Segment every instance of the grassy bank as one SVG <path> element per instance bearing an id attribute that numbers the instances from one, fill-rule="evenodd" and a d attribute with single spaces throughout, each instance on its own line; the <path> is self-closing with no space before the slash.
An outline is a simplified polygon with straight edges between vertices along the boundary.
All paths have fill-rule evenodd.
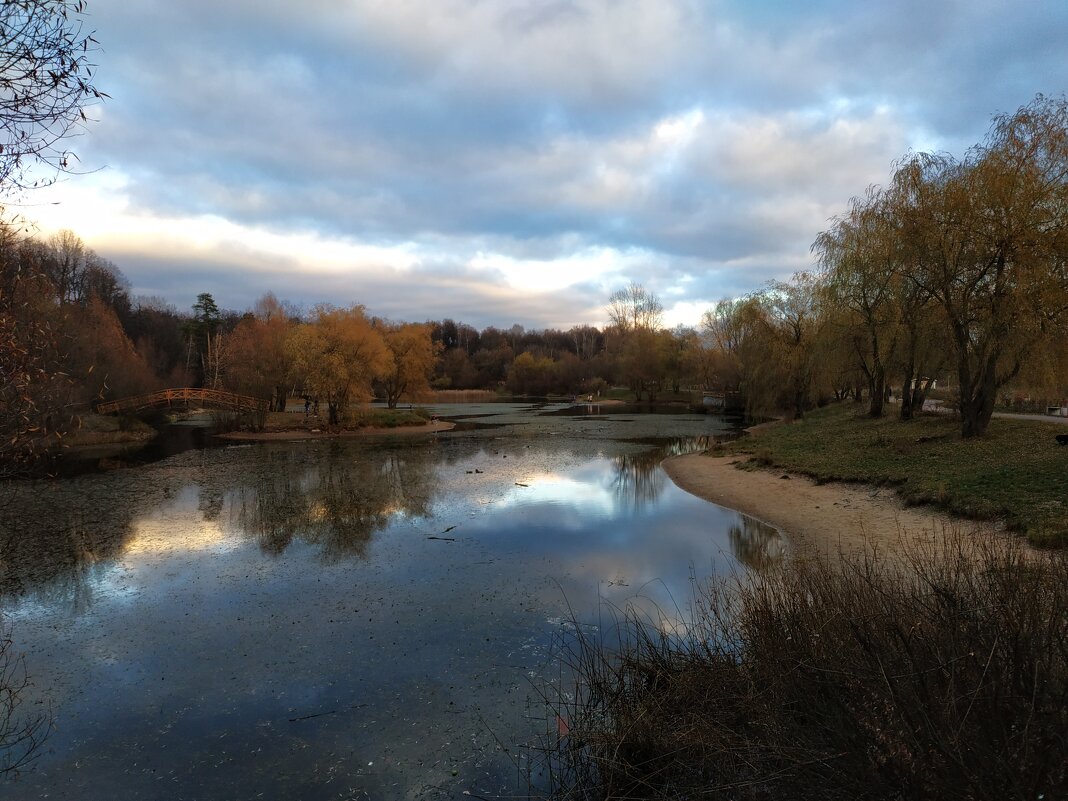
<path id="1" fill-rule="evenodd" d="M 985 437 L 962 441 L 957 420 L 943 416 L 924 416 L 906 423 L 892 416 L 877 420 L 864 417 L 862 408 L 848 403 L 815 411 L 801 421 L 766 428 L 725 447 L 725 451 L 750 455 L 756 465 L 808 475 L 819 481 L 845 481 L 894 486 L 910 504 L 929 504 L 967 518 L 1004 521 L 1011 528 L 1025 532 L 1033 544 L 1044 546 L 1068 546 L 1068 449 L 1055 442 L 1055 434 L 1068 433 L 1068 428 L 1039 422 L 994 418 Z"/>
<path id="2" fill-rule="evenodd" d="M 99 446 L 98 445 L 144 442 L 156 436 L 158 432 L 151 426 L 137 418 L 114 415 L 101 415 L 93 413 L 87 413 L 80 416 L 80 425 L 74 428 L 62 439 L 63 447 Z"/>
<path id="3" fill-rule="evenodd" d="M 432 419 L 430 413 L 423 407 L 390 409 L 366 407 L 354 407 L 345 411 L 342 420 L 342 429 L 377 428 L 392 428 L 424 425 Z M 302 411 L 271 412 L 267 414 L 263 430 L 267 432 L 311 430 L 321 430 L 327 427 L 327 416 L 325 408 L 321 407 L 319 416 L 312 415 L 306 416 Z"/>
<path id="4" fill-rule="evenodd" d="M 578 678 L 575 696 L 561 695 L 547 763 L 556 799 L 751 799 L 755 801 L 949 799 L 998 801 L 1068 797 L 1068 560 L 1063 552 L 1029 556 L 1013 541 L 984 534 L 978 541 L 950 534 L 945 541 L 911 552 L 911 561 L 797 559 L 759 580 L 715 583 L 699 591 L 694 618 L 681 628 L 629 617 L 623 620 L 620 647 L 612 630 L 579 628 L 566 654 Z"/>

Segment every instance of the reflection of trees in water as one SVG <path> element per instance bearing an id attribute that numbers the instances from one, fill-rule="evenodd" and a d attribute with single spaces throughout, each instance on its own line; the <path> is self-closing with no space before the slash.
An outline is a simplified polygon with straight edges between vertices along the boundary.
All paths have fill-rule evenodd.
<path id="1" fill-rule="evenodd" d="M 785 554 L 785 544 L 779 531 L 766 523 L 744 515 L 739 515 L 739 520 L 730 526 L 728 533 L 732 552 L 744 565 L 758 572 L 764 571 L 777 566 L 783 561 Z"/>
<path id="2" fill-rule="evenodd" d="M 202 486 L 198 495 L 198 511 L 201 512 L 205 521 L 214 521 L 218 519 L 223 509 L 225 500 L 223 491 L 218 486 L 210 485 Z"/>
<path id="3" fill-rule="evenodd" d="M 275 447 L 213 452 L 208 463 L 129 470 L 65 480 L 5 485 L 13 490 L 0 506 L 0 599 L 29 595 L 44 604 L 82 611 L 92 606 L 96 575 L 131 547 L 182 550 L 188 533 L 179 527 L 160 535 L 160 542 L 134 540 L 139 521 L 154 518 L 177 501 L 182 507 L 181 490 L 195 483 L 197 512 L 205 521 L 234 520 L 268 552 L 281 553 L 294 539 L 318 545 L 329 559 L 354 554 L 362 556 L 373 533 L 400 515 L 427 516 L 434 495 L 434 454 L 410 447 L 382 450 L 348 448 L 336 447 L 310 452 L 305 448 Z"/>
<path id="4" fill-rule="evenodd" d="M 663 458 L 658 448 L 633 454 L 618 454 L 614 459 L 615 478 L 613 484 L 617 495 L 624 504 L 631 505 L 636 511 L 656 500 L 662 492 L 666 481 L 666 474 L 658 467 Z"/>
<path id="5" fill-rule="evenodd" d="M 658 467 L 666 457 L 705 451 L 715 439 L 707 436 L 691 437 L 661 438 L 631 441 L 656 446 L 638 453 L 617 455 L 613 461 L 616 473 L 614 484 L 617 494 L 623 502 L 633 506 L 637 510 L 656 500 L 662 492 L 666 481 L 666 474 Z"/>
<path id="6" fill-rule="evenodd" d="M 132 521 L 167 499 L 167 488 L 149 480 L 132 492 L 126 475 L 92 478 L 92 483 L 40 482 L 18 486 L 14 500 L 0 508 L 0 596 L 20 596 L 28 593 L 42 603 L 71 606 L 75 612 L 85 611 L 92 603 L 92 571 L 94 566 L 121 553 L 133 535 Z"/>
<path id="7" fill-rule="evenodd" d="M 415 448 L 400 448 L 383 451 L 353 450 L 339 446 L 331 448 L 311 465 L 295 463 L 288 452 L 275 453 L 273 462 L 252 482 L 239 488 L 233 497 L 231 517 L 268 552 L 281 553 L 295 540 L 320 546 L 326 559 L 335 559 L 350 555 L 363 557 L 374 532 L 386 527 L 398 516 L 424 517 L 428 515 L 435 488 L 431 457 Z"/>

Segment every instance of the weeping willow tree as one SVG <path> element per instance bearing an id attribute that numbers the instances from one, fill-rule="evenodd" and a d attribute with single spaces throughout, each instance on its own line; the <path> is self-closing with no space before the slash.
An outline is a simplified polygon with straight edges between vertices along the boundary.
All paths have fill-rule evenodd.
<path id="1" fill-rule="evenodd" d="M 833 226 L 816 239 L 813 249 L 823 270 L 828 301 L 844 313 L 837 316 L 836 323 L 843 328 L 843 339 L 868 385 L 870 417 L 879 417 L 883 414 L 888 375 L 899 348 L 902 336 L 902 322 L 898 300 L 901 277 L 897 240 L 885 193 L 872 187 L 863 198 L 854 198 L 848 212 L 836 219 Z"/>
<path id="2" fill-rule="evenodd" d="M 961 159 L 917 155 L 903 165 L 894 179 L 910 200 L 900 211 L 914 260 L 909 278 L 937 303 L 945 317 L 946 331 L 955 362 L 963 437 L 981 436 L 987 430 L 998 391 L 1016 378 L 1038 350 L 1064 347 L 1065 327 L 1068 322 L 1068 99 L 1039 97 L 1013 114 L 997 117 L 986 140 Z"/>
<path id="3" fill-rule="evenodd" d="M 800 419 L 816 400 L 818 379 L 825 365 L 822 354 L 823 321 L 820 304 L 820 284 L 816 276 L 808 273 L 797 273 L 791 282 L 772 282 L 761 292 L 751 296 L 743 312 L 749 317 L 748 334 L 741 348 L 741 358 L 747 365 L 747 402 L 751 412 L 766 412 L 784 411 L 792 419 Z"/>

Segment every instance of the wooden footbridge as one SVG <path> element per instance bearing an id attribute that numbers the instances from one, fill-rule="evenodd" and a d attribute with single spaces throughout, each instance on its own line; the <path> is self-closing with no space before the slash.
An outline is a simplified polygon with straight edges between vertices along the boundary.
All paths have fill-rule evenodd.
<path id="1" fill-rule="evenodd" d="M 152 393 L 98 403 L 94 407 L 95 412 L 103 414 L 138 411 L 148 408 L 175 407 L 186 408 L 218 408 L 249 412 L 267 412 L 269 404 L 266 400 L 237 394 L 221 390 L 185 387 L 165 389 Z"/>

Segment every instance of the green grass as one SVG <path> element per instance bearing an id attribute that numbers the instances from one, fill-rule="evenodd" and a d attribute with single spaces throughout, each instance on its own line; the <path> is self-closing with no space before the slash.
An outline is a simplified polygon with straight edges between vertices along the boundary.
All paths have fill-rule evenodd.
<path id="1" fill-rule="evenodd" d="M 611 387 L 602 393 L 601 399 L 632 401 L 634 400 L 634 393 L 626 387 Z"/>
<path id="2" fill-rule="evenodd" d="M 431 420 L 430 412 L 420 406 L 409 409 L 355 408 L 349 410 L 342 418 L 342 428 L 360 428 L 369 427 L 392 428 L 425 424 Z M 267 431 L 314 429 L 321 429 L 327 426 L 327 413 L 325 405 L 321 405 L 319 417 L 312 416 L 305 418 L 303 411 L 273 412 L 268 413 L 265 427 Z"/>
<path id="3" fill-rule="evenodd" d="M 756 464 L 807 475 L 819 481 L 842 481 L 894 486 L 908 504 L 931 504 L 967 519 L 1002 520 L 1012 529 L 1023 531 L 1035 546 L 1068 546 L 1068 449 L 1056 443 L 1054 437 L 1068 428 L 1045 423 L 994 418 L 985 437 L 969 440 L 960 438 L 959 422 L 949 417 L 924 416 L 907 423 L 891 416 L 876 421 L 863 416 L 863 407 L 846 404 L 819 409 L 800 421 L 766 429 L 726 446 L 728 451 L 751 455 Z"/>
<path id="4" fill-rule="evenodd" d="M 430 421 L 430 413 L 422 407 L 416 407 L 411 410 L 403 409 L 367 409 L 353 410 L 349 415 L 345 426 L 366 427 L 380 427 L 391 428 L 425 424 Z"/>

